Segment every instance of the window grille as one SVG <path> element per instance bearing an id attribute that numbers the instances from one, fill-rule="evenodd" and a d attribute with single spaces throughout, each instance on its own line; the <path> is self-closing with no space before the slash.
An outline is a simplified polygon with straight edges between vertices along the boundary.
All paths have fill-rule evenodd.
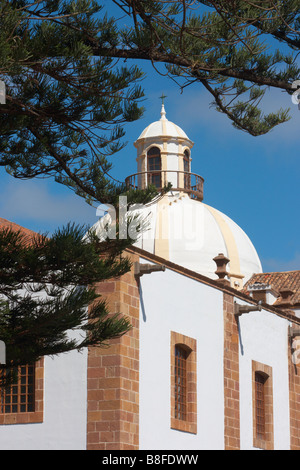
<path id="1" fill-rule="evenodd" d="M 175 348 L 175 418 L 185 421 L 187 416 L 186 415 L 187 399 L 186 395 L 187 389 L 187 366 L 186 362 L 187 358 L 187 352 L 181 347 L 176 345 Z"/>
<path id="2" fill-rule="evenodd" d="M 16 377 L 11 386 L 0 390 L 0 413 L 4 414 L 34 412 L 35 410 L 35 366 L 31 365 L 17 367 L 17 370 L 13 369 L 10 369 L 9 373 L 14 373 Z M 0 373 L 1 375 L 7 373 L 4 368 Z"/>
<path id="3" fill-rule="evenodd" d="M 187 336 L 171 331 L 171 346 L 170 350 L 171 354 L 171 367 L 170 371 L 171 373 L 170 407 L 171 429 L 179 430 L 188 433 L 197 434 L 197 344 L 196 340 Z"/>
<path id="4" fill-rule="evenodd" d="M 257 438 L 261 439 L 265 439 L 265 389 L 266 377 L 257 371 L 255 374 L 255 380 L 256 414 L 256 432 Z"/>

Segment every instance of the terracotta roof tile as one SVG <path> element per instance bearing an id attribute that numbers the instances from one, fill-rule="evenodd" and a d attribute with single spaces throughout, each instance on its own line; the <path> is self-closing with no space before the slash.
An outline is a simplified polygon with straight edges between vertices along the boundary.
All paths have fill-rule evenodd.
<path id="1" fill-rule="evenodd" d="M 248 287 L 253 284 L 257 282 L 258 283 L 266 284 L 270 285 L 273 289 L 279 293 L 281 289 L 286 288 L 294 292 L 291 298 L 292 305 L 300 304 L 300 270 L 298 271 L 277 272 L 254 274 L 252 277 L 246 284 L 244 288 L 244 292 L 248 291 Z M 275 305 L 279 302 L 277 300 L 274 305 Z"/>
<path id="2" fill-rule="evenodd" d="M 6 228 L 10 228 L 15 231 L 19 231 L 25 235 L 30 239 L 32 239 L 37 235 L 36 232 L 33 231 L 29 229 L 23 227 L 15 223 L 0 217 L 0 229 Z"/>

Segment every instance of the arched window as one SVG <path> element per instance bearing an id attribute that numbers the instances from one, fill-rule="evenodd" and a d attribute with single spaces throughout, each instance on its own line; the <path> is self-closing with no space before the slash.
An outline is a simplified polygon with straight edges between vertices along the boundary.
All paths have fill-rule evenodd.
<path id="1" fill-rule="evenodd" d="M 190 154 L 188 150 L 185 150 L 184 153 L 183 163 L 184 173 L 185 171 L 184 178 L 184 188 L 186 189 L 190 189 L 191 185 L 190 168 Z"/>
<path id="2" fill-rule="evenodd" d="M 259 448 L 267 450 L 272 450 L 274 449 L 273 400 L 273 378 L 272 367 L 266 365 L 252 360 L 253 401 L 253 444 L 255 448 Z"/>
<path id="3" fill-rule="evenodd" d="M 187 411 L 187 361 L 188 353 L 187 349 L 180 345 L 175 345 L 175 419 L 186 421 Z"/>
<path id="4" fill-rule="evenodd" d="M 171 332 L 171 428 L 195 434 L 197 433 L 197 375 L 196 352 L 196 340 L 176 332 Z"/>
<path id="5" fill-rule="evenodd" d="M 266 425 L 266 414 L 265 391 L 265 385 L 267 381 L 268 377 L 262 373 L 257 371 L 255 374 L 255 402 L 256 424 L 256 435 L 258 439 L 265 439 Z"/>
<path id="6" fill-rule="evenodd" d="M 147 156 L 147 164 L 148 180 L 148 184 L 153 184 L 157 189 L 161 188 L 161 156 L 160 149 L 157 147 L 153 147 L 148 151 Z"/>

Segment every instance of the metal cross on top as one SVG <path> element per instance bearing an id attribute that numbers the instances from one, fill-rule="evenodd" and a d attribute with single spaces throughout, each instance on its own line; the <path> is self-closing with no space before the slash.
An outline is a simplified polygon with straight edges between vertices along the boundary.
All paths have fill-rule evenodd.
<path id="1" fill-rule="evenodd" d="M 159 98 L 162 99 L 162 103 L 164 106 L 164 101 L 166 97 L 167 99 L 167 96 L 163 94 L 161 94 L 163 95 Z"/>

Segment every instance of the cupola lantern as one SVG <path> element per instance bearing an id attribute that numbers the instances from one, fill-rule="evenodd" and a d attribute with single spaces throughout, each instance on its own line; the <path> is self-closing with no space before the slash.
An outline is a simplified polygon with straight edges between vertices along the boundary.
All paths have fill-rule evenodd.
<path id="1" fill-rule="evenodd" d="M 202 177 L 191 172 L 191 151 L 194 144 L 180 127 L 166 119 L 166 112 L 164 102 L 165 96 L 160 97 L 163 100 L 160 120 L 152 123 L 145 129 L 134 144 L 137 150 L 137 173 L 126 178 L 127 187 L 144 189 L 151 184 L 155 186 L 159 191 L 170 183 L 172 184 L 172 190 L 188 193 L 191 198 L 203 201 L 203 188 L 204 180 Z"/>

